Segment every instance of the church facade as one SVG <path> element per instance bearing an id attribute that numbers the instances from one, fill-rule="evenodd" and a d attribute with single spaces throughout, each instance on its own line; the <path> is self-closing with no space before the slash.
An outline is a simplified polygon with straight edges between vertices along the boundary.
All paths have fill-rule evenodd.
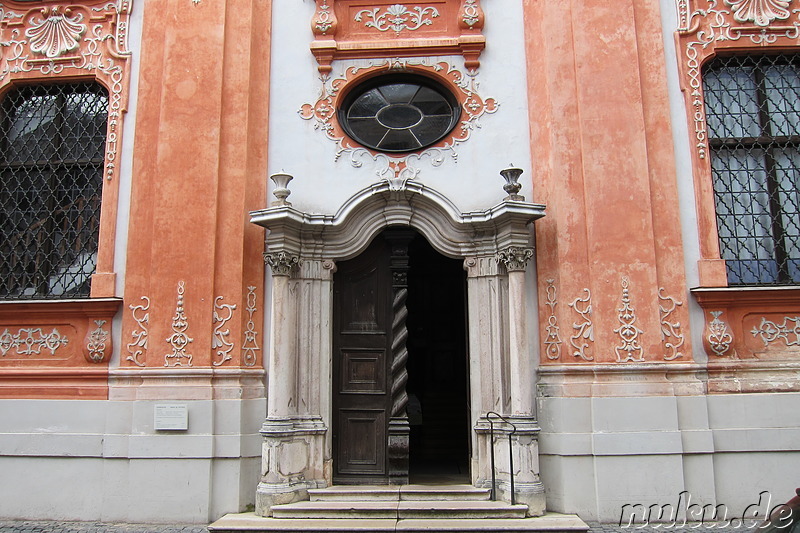
<path id="1" fill-rule="evenodd" d="M 551 511 L 616 523 L 630 506 L 698 505 L 739 516 L 792 497 L 800 464 L 800 338 L 800 4 L 795 0 L 657 0 L 619 2 L 519 0 L 4 0 L 0 13 L 0 472 L 0 518 L 207 523 L 227 513 L 249 510 L 268 517 L 274 505 L 308 499 L 308 490 L 330 486 L 445 482 L 497 487 L 501 498 L 526 503 L 532 517 Z"/>

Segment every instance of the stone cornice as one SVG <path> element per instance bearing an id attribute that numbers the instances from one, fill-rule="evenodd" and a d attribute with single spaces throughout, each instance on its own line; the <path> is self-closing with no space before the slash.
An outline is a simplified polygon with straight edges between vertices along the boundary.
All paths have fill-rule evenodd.
<path id="1" fill-rule="evenodd" d="M 439 252 L 451 257 L 495 255 L 499 250 L 514 247 L 524 248 L 528 246 L 530 234 L 528 224 L 545 215 L 545 206 L 521 201 L 504 201 L 488 209 L 465 212 L 459 211 L 454 204 L 435 190 L 416 182 L 409 182 L 404 190 L 392 190 L 387 182 L 379 182 L 356 193 L 333 215 L 305 213 L 292 206 L 278 206 L 251 212 L 251 222 L 270 230 L 266 241 L 269 254 L 284 252 L 305 258 L 324 259 L 349 259 L 363 250 L 377 233 L 390 224 L 410 226 L 421 232 Z"/>

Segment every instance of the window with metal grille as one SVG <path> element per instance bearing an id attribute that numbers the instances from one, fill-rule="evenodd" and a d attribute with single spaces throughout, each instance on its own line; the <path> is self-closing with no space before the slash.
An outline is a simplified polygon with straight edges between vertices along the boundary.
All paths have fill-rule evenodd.
<path id="1" fill-rule="evenodd" d="M 0 123 L 0 298 L 9 299 L 66 298 L 89 297 L 90 279 L 96 264 L 107 119 L 108 98 L 105 89 L 95 82 L 23 86 L 11 89 L 2 100 Z"/>
<path id="2" fill-rule="evenodd" d="M 722 258 L 726 260 L 729 285 L 783 285 L 800 283 L 800 115 L 800 55 L 720 56 L 703 68 L 703 81 L 718 232 Z"/>

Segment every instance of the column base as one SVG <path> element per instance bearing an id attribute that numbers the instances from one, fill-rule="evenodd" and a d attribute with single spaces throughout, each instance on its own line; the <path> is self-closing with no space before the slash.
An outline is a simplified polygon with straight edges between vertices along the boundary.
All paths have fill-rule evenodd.
<path id="1" fill-rule="evenodd" d="M 272 506 L 284 504 L 308 499 L 308 489 L 327 487 L 324 472 L 324 441 L 327 430 L 320 417 L 289 417 L 287 418 L 268 418 L 262 426 L 261 433 L 264 439 L 262 447 L 262 476 L 256 492 L 256 514 L 263 517 L 270 517 Z"/>
<path id="2" fill-rule="evenodd" d="M 544 514 L 546 507 L 544 487 L 539 477 L 538 446 L 538 436 L 540 429 L 534 416 L 526 415 L 509 416 L 504 417 L 515 426 L 516 431 L 508 424 L 496 418 L 491 419 L 494 425 L 494 443 L 491 439 L 490 425 L 486 417 L 481 417 L 474 429 L 478 436 L 478 452 L 479 456 L 476 486 L 491 488 L 492 482 L 492 449 L 494 449 L 496 498 L 511 502 L 511 482 L 508 441 L 510 437 L 514 474 L 514 502 L 528 505 L 528 516 L 540 516 Z"/>
<path id="3" fill-rule="evenodd" d="M 401 485 L 409 483 L 409 454 L 410 426 L 407 418 L 392 418 L 389 423 L 388 437 L 389 441 L 388 451 L 389 467 L 389 483 L 393 485 Z"/>

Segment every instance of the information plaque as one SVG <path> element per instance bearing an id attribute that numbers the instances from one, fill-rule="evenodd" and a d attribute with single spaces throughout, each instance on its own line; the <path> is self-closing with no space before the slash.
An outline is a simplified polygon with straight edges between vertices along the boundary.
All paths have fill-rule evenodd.
<path id="1" fill-rule="evenodd" d="M 154 430 L 159 431 L 163 430 L 170 431 L 183 431 L 188 430 L 188 409 L 186 404 L 156 404 L 154 411 Z"/>

